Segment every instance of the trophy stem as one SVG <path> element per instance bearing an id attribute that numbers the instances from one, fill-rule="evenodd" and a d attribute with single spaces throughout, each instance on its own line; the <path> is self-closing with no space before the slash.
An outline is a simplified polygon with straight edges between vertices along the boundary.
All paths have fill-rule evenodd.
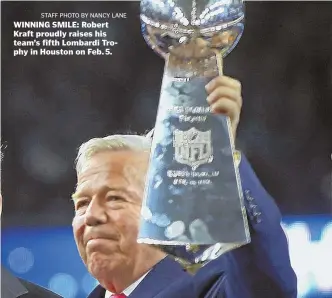
<path id="1" fill-rule="evenodd" d="M 215 53 L 217 62 L 218 71 L 219 75 L 223 75 L 223 58 L 220 50 L 214 49 L 213 52 Z"/>

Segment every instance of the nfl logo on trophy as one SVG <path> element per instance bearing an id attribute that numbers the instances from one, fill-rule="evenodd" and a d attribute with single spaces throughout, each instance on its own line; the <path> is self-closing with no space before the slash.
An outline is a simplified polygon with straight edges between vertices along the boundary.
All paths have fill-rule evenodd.
<path id="1" fill-rule="evenodd" d="M 192 128 L 186 131 L 182 131 L 177 129 L 174 132 L 173 145 L 175 149 L 174 158 L 177 162 L 181 164 L 185 164 L 191 167 L 193 171 L 197 169 L 200 165 L 213 162 L 213 152 L 211 136 L 211 130 L 206 131 L 204 132 L 200 131 L 195 128 Z"/>

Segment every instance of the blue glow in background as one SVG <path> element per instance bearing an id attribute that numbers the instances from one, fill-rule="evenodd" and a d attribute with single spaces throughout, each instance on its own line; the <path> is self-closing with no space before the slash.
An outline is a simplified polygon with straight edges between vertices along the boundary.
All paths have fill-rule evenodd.
<path id="1" fill-rule="evenodd" d="M 87 272 L 78 254 L 70 226 L 62 228 L 7 228 L 2 233 L 2 264 L 17 276 L 34 282 L 50 289 L 66 298 L 85 298 L 98 283 Z M 332 218 L 325 216 L 307 217 L 299 216 L 285 218 L 283 224 L 289 240 L 290 252 L 292 264 L 298 277 L 298 284 L 299 298 L 332 298 L 332 260 L 331 256 L 332 240 Z"/>

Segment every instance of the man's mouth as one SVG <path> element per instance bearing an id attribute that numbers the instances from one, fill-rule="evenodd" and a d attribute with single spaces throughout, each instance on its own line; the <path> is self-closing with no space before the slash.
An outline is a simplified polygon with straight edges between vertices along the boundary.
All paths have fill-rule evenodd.
<path id="1" fill-rule="evenodd" d="M 107 241 L 114 240 L 112 241 L 116 240 L 116 238 L 108 235 L 93 235 L 95 236 L 91 236 L 87 237 L 87 238 L 84 242 L 85 247 L 88 243 L 97 243 L 103 241 Z"/>

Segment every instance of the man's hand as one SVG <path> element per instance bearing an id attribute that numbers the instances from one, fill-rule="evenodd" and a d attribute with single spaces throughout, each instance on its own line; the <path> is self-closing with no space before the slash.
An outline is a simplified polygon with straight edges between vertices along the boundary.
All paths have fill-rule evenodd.
<path id="1" fill-rule="evenodd" d="M 210 81 L 206 86 L 206 90 L 208 94 L 207 100 L 210 105 L 212 112 L 218 114 L 223 114 L 230 117 L 233 135 L 235 141 L 237 128 L 240 118 L 240 114 L 242 106 L 241 84 L 238 80 L 225 76 L 218 76 Z"/>

